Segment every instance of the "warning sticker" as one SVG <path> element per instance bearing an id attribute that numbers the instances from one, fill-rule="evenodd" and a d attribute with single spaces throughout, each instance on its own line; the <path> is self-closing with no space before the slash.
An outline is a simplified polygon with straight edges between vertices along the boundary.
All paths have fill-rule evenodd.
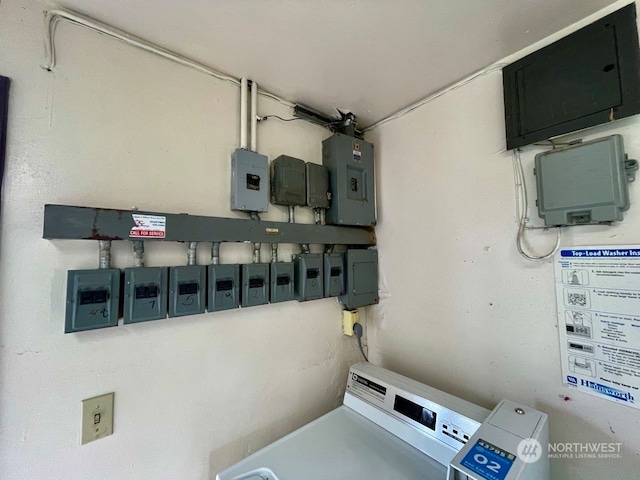
<path id="1" fill-rule="evenodd" d="M 134 226 L 130 231 L 129 236 L 135 238 L 165 238 L 166 228 L 166 217 L 162 216 L 139 214 L 133 213 L 132 216 L 134 222 Z"/>

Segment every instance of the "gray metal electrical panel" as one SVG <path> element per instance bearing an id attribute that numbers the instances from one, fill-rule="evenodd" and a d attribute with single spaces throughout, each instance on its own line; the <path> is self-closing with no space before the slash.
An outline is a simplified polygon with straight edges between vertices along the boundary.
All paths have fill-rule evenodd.
<path id="1" fill-rule="evenodd" d="M 239 307 L 240 299 L 240 265 L 236 264 L 213 264 L 208 266 L 208 302 L 207 309 L 209 312 L 220 311 Z"/>
<path id="2" fill-rule="evenodd" d="M 271 180 L 271 202 L 276 205 L 299 206 L 306 204 L 306 184 L 305 180 L 306 174 L 304 161 L 290 156 L 282 155 L 271 162 L 270 168 Z"/>
<path id="3" fill-rule="evenodd" d="M 170 287 L 169 298 L 169 317 L 176 317 L 190 315 L 200 314 L 205 312 L 206 293 L 206 267 L 202 265 L 191 265 L 187 266 L 170 267 L 169 278 Z"/>
<path id="4" fill-rule="evenodd" d="M 293 260 L 295 272 L 295 296 L 297 301 L 305 301 L 323 298 L 323 254 L 310 254 L 299 254 L 294 256 Z"/>
<path id="5" fill-rule="evenodd" d="M 168 268 L 164 267 L 125 268 L 124 309 L 124 323 L 127 324 L 162 319 L 167 316 Z"/>
<path id="6" fill-rule="evenodd" d="M 587 142 L 541 153 L 535 156 L 535 170 L 538 198 L 537 203 L 539 215 L 548 226 L 591 224 L 603 223 L 623 220 L 623 211 L 629 209 L 629 197 L 627 183 L 633 179 L 633 170 L 638 168 L 635 160 L 628 160 L 624 152 L 623 138 L 619 135 L 614 135 Z"/>
<path id="7" fill-rule="evenodd" d="M 275 303 L 293 300 L 294 298 L 294 267 L 293 263 L 287 262 L 276 262 L 270 264 L 270 303 Z"/>
<path id="8" fill-rule="evenodd" d="M 342 296 L 345 292 L 345 265 L 344 267 L 345 258 L 343 253 L 324 253 L 324 297 Z"/>
<path id="9" fill-rule="evenodd" d="M 65 333 L 69 333 L 108 327 L 117 326 L 118 322 L 120 291 L 120 281 L 121 273 L 119 269 L 96 269 L 94 270 L 78 270 L 68 271 L 65 325 Z"/>
<path id="10" fill-rule="evenodd" d="M 325 166 L 312 163 L 306 163 L 306 203 L 309 208 L 321 208 L 325 209 L 329 208 L 331 197 L 329 181 L 329 170 Z"/>
<path id="11" fill-rule="evenodd" d="M 323 165 L 327 167 L 330 173 L 331 205 L 326 213 L 326 220 L 327 224 L 342 225 L 367 226 L 375 225 L 376 219 L 374 156 L 374 148 L 372 144 L 359 139 L 342 134 L 337 133 L 323 141 Z"/>
<path id="12" fill-rule="evenodd" d="M 236 149 L 232 155 L 231 162 L 231 209 L 236 210 L 254 212 L 266 212 L 268 209 L 269 197 L 269 170 L 267 157 L 258 153 L 242 149 Z"/>
<path id="13" fill-rule="evenodd" d="M 267 304 L 269 296 L 269 264 L 255 263 L 242 265 L 242 294 L 241 303 L 242 307 L 248 307 Z"/>
<path id="14" fill-rule="evenodd" d="M 346 290 L 345 295 L 339 297 L 339 301 L 348 309 L 353 309 L 368 305 L 377 304 L 379 300 L 378 289 L 378 254 L 377 250 L 365 249 L 349 249 L 346 255 Z"/>

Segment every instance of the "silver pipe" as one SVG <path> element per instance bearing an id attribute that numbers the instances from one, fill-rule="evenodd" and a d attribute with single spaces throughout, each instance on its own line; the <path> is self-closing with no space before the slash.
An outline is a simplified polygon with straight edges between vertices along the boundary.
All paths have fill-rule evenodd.
<path id="1" fill-rule="evenodd" d="M 247 113 L 248 107 L 247 103 L 248 85 L 247 79 L 243 77 L 241 80 L 240 89 L 241 89 L 240 102 L 240 149 L 247 149 Z"/>
<path id="2" fill-rule="evenodd" d="M 310 253 L 310 249 L 309 244 L 300 244 L 301 249 L 303 254 L 308 254 Z"/>
<path id="3" fill-rule="evenodd" d="M 253 246 L 253 263 L 260 263 L 260 255 L 261 243 L 254 243 Z"/>
<path id="4" fill-rule="evenodd" d="M 188 251 L 188 265 L 191 266 L 193 265 L 197 265 L 196 257 L 197 249 L 198 242 L 189 242 Z"/>
<path id="5" fill-rule="evenodd" d="M 321 219 L 320 224 L 322 225 L 326 225 L 326 209 L 322 208 L 321 207 L 320 212 Z"/>
<path id="6" fill-rule="evenodd" d="M 321 224 L 321 218 L 320 209 L 316 208 L 313 209 L 314 213 L 314 220 L 317 225 Z"/>
<path id="7" fill-rule="evenodd" d="M 144 267 L 145 263 L 144 262 L 144 242 L 139 240 L 133 241 L 134 257 L 134 267 Z"/>
<path id="8" fill-rule="evenodd" d="M 111 260 L 111 240 L 99 240 L 99 269 L 109 269 Z"/>
<path id="9" fill-rule="evenodd" d="M 278 244 L 276 243 L 272 243 L 271 246 L 271 263 L 277 263 L 278 251 Z"/>
<path id="10" fill-rule="evenodd" d="M 257 121 L 258 117 L 257 108 L 258 88 L 258 84 L 254 81 L 252 81 L 251 88 L 250 103 L 251 101 L 251 114 L 250 123 L 251 127 L 250 136 L 250 141 L 251 151 L 257 152 Z"/>
<path id="11" fill-rule="evenodd" d="M 214 242 L 212 246 L 212 259 L 211 264 L 216 265 L 220 263 L 219 259 L 220 253 L 220 242 Z"/>
<path id="12" fill-rule="evenodd" d="M 289 205 L 288 208 L 288 223 L 295 223 L 295 206 L 291 205 Z"/>

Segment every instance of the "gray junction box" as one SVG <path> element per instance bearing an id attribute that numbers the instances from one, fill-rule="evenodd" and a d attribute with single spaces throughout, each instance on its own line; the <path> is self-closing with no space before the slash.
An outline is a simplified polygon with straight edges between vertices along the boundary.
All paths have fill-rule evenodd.
<path id="1" fill-rule="evenodd" d="M 295 255 L 293 260 L 295 271 L 295 296 L 297 301 L 305 301 L 319 299 L 323 298 L 323 272 L 324 270 L 322 254 L 301 254 Z"/>
<path id="2" fill-rule="evenodd" d="M 120 281 L 121 273 L 119 269 L 95 269 L 93 270 L 73 270 L 68 272 L 65 324 L 65 333 L 70 333 L 94 329 L 117 326 L 118 322 L 120 291 Z"/>
<path id="3" fill-rule="evenodd" d="M 270 168 L 271 184 L 271 202 L 276 205 L 295 206 L 301 206 L 306 204 L 306 174 L 304 161 L 290 156 L 282 155 L 271 162 Z"/>
<path id="4" fill-rule="evenodd" d="M 240 149 L 236 149 L 232 155 L 231 162 L 231 209 L 235 210 L 253 212 L 264 212 L 268 211 L 269 196 L 269 173 L 268 160 L 266 156 L 248 150 Z"/>
<path id="5" fill-rule="evenodd" d="M 190 315 L 200 314 L 205 312 L 206 293 L 206 267 L 202 265 L 191 265 L 185 266 L 170 267 L 170 273 L 169 278 L 170 284 L 169 307 L 169 317 L 176 317 Z"/>
<path id="6" fill-rule="evenodd" d="M 248 307 L 260 305 L 268 303 L 269 293 L 269 264 L 260 263 L 242 264 L 242 296 L 241 303 L 242 307 Z"/>
<path id="7" fill-rule="evenodd" d="M 339 297 L 339 301 L 348 309 L 353 309 L 378 303 L 379 299 L 378 290 L 378 254 L 377 250 L 367 249 L 349 249 L 346 255 L 346 290 L 345 295 Z"/>
<path id="8" fill-rule="evenodd" d="M 623 220 L 623 212 L 629 208 L 628 181 L 632 181 L 633 176 L 631 172 L 633 165 L 637 170 L 637 162 L 627 159 L 624 151 L 623 138 L 619 135 L 614 135 L 579 144 L 541 153 L 535 156 L 535 170 L 538 198 L 537 203 L 539 215 L 547 226 L 594 224 Z"/>
<path id="9" fill-rule="evenodd" d="M 163 319 L 167 316 L 168 267 L 140 267 L 125 269 L 124 308 L 124 323 L 126 324 Z"/>
<path id="10" fill-rule="evenodd" d="M 343 253 L 324 253 L 324 297 L 342 296 L 345 292 L 345 270 L 344 266 L 345 258 Z"/>
<path id="11" fill-rule="evenodd" d="M 294 264 L 289 262 L 275 262 L 270 264 L 270 303 L 275 303 L 294 300 Z"/>
<path id="12" fill-rule="evenodd" d="M 342 134 L 337 133 L 323 141 L 323 165 L 327 167 L 330 173 L 331 205 L 326 213 L 326 223 L 336 225 L 373 226 L 376 222 L 375 178 L 374 163 L 374 148 L 372 144 L 359 139 Z"/>
<path id="13" fill-rule="evenodd" d="M 329 208 L 331 197 L 329 179 L 329 170 L 325 166 L 312 163 L 306 163 L 306 205 L 311 208 L 321 208 L 325 209 Z"/>
<path id="14" fill-rule="evenodd" d="M 210 312 L 220 311 L 239 307 L 240 299 L 240 264 L 213 264 L 208 266 L 208 301 L 207 310 Z"/>

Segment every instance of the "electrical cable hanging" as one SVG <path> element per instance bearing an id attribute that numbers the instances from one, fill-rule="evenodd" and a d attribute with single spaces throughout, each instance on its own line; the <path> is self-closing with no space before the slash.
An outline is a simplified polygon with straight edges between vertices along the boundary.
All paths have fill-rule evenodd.
<path id="1" fill-rule="evenodd" d="M 528 203 L 526 186 L 522 164 L 521 153 L 520 149 L 514 149 L 512 161 L 513 163 L 516 205 L 516 216 L 518 223 L 518 230 L 516 240 L 517 249 L 520 255 L 527 260 L 532 261 L 540 261 L 553 257 L 560 247 L 561 241 L 561 227 L 555 227 L 557 236 L 555 245 L 549 253 L 541 256 L 533 256 L 524 251 L 523 243 L 524 233 L 526 229 L 532 229 L 538 227 L 530 227 L 527 225 L 528 217 Z"/>

